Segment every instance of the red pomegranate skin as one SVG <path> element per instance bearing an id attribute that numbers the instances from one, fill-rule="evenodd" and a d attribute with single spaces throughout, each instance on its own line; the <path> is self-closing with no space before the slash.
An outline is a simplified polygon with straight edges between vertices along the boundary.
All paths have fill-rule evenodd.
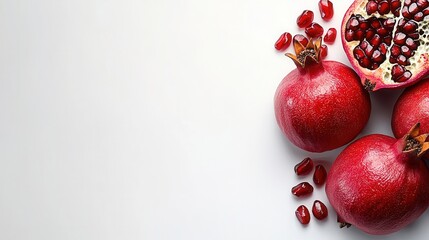
<path id="1" fill-rule="evenodd" d="M 369 94 L 362 88 L 357 75 L 352 69 L 341 63 L 334 61 L 321 61 L 320 64 L 315 64 L 300 68 L 295 69 L 286 76 L 278 86 L 274 99 L 276 120 L 282 131 L 293 144 L 305 150 L 312 152 L 322 152 L 334 149 L 344 145 L 354 139 L 362 130 L 368 121 L 371 109 Z"/>
<path id="2" fill-rule="evenodd" d="M 326 187 L 326 191 L 329 201 L 337 213 L 339 218 L 369 234 L 380 235 L 389 234 L 399 230 L 416 220 L 429 206 L 429 172 L 423 161 L 412 156 L 402 153 L 402 148 L 398 147 L 398 140 L 392 137 L 378 134 L 372 134 L 357 140 L 344 149 L 334 162 L 329 172 Z"/>
<path id="3" fill-rule="evenodd" d="M 418 122 L 420 123 L 420 133 L 429 133 L 429 79 L 425 79 L 414 85 L 406 89 L 400 96 L 395 104 L 392 116 L 391 124 L 393 133 L 396 138 L 399 138 L 406 134 L 411 127 Z M 429 156 L 427 152 L 425 156 Z"/>

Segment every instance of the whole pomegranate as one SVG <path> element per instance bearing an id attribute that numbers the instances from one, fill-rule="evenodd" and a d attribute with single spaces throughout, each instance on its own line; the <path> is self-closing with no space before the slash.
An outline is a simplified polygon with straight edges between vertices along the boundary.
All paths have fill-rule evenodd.
<path id="1" fill-rule="evenodd" d="M 361 131 L 367 123 L 370 113 L 371 107 L 369 95 L 361 86 L 357 75 L 351 68 L 341 63 L 333 61 L 319 61 L 319 53 L 321 42 L 320 38 L 314 42 L 310 40 L 306 46 L 301 45 L 300 41 L 294 40 L 295 55 L 289 53 L 285 54 L 294 61 L 297 67 L 285 77 L 279 85 L 274 98 L 276 121 L 283 132 L 292 143 L 305 150 L 312 152 L 321 152 L 337 148 L 353 140 Z"/>
<path id="2" fill-rule="evenodd" d="M 429 79 L 425 79 L 424 81 L 421 81 L 417 84 L 406 89 L 400 96 L 395 104 L 392 116 L 392 121 L 391 123 L 394 136 L 398 138 L 404 135 L 410 127 L 412 127 L 416 122 L 420 122 L 421 126 L 420 132 L 425 133 L 429 133 Z M 427 157 L 429 154 L 426 154 Z"/>
<path id="3" fill-rule="evenodd" d="M 356 0 L 348 9 L 343 19 L 341 30 L 342 40 L 344 49 L 353 67 L 357 72 L 366 89 L 374 91 L 385 88 L 395 88 L 408 86 L 418 81 L 429 72 L 429 67 L 429 20 L 429 0 Z"/>
<path id="4" fill-rule="evenodd" d="M 414 221 L 429 207 L 429 171 L 421 157 L 429 148 L 429 143 L 427 139 L 427 134 L 419 135 L 419 124 L 416 124 L 409 133 L 399 139 L 379 134 L 368 135 L 357 140 L 344 149 L 333 163 L 327 178 L 326 189 L 327 196 L 331 204 L 336 211 L 342 226 L 353 225 L 365 232 L 376 235 L 387 234 L 397 231 Z"/>

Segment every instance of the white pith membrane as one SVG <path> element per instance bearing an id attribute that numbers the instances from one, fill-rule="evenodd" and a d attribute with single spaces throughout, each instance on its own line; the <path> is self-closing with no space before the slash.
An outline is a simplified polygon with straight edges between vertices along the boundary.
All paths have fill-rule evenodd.
<path id="1" fill-rule="evenodd" d="M 400 19 L 403 19 L 402 11 L 404 6 L 405 0 L 400 0 L 401 4 L 399 17 L 395 17 L 392 12 L 382 15 L 378 13 L 378 11 L 372 14 L 367 14 L 366 9 L 366 4 L 370 1 L 363 1 L 354 9 L 353 14 L 348 18 L 350 19 L 352 15 L 360 15 L 364 18 L 367 19 L 374 17 L 382 19 L 386 19 L 390 18 L 395 20 L 395 24 L 391 36 L 392 40 L 388 48 L 384 62 L 379 65 L 379 67 L 373 70 L 360 66 L 359 62 L 355 59 L 356 63 L 369 80 L 372 82 L 371 77 L 377 74 L 377 76 L 381 77 L 383 82 L 387 85 L 394 85 L 401 84 L 401 82 L 395 82 L 392 78 L 392 73 L 391 75 L 392 67 L 396 64 L 389 61 L 391 54 L 391 48 L 394 44 L 393 39 L 397 31 L 397 27 Z M 416 31 L 420 35 L 419 40 L 420 44 L 414 52 L 412 57 L 408 58 L 410 65 L 404 66 L 405 69 L 411 72 L 411 78 L 414 78 L 415 74 L 421 71 L 420 67 L 426 67 L 423 65 L 429 61 L 429 15 L 419 22 L 412 20 L 417 23 L 418 27 Z M 353 49 L 362 42 L 358 40 L 351 41 L 346 41 L 349 46 L 351 56 L 354 56 Z M 411 1 L 414 2 L 418 2 L 415 0 Z"/>

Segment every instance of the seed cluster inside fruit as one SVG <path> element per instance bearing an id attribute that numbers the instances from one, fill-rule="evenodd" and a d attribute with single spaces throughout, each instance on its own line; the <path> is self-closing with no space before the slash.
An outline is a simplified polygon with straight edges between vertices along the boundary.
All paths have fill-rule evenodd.
<path id="1" fill-rule="evenodd" d="M 364 1 L 365 6 L 361 6 L 361 11 L 355 12 L 348 20 L 344 31 L 344 37 L 347 42 L 355 42 L 355 46 L 353 49 L 353 55 L 361 67 L 371 70 L 382 68 L 384 80 L 392 81 L 397 83 L 406 81 L 412 77 L 413 71 L 421 60 L 421 55 L 429 50 L 429 0 L 371 0 L 369 1 Z"/>

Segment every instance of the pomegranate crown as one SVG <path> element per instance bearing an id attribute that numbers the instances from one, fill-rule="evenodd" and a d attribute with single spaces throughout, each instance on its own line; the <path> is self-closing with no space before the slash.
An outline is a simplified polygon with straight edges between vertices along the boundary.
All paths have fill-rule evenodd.
<path id="1" fill-rule="evenodd" d="M 403 152 L 409 153 L 413 153 L 417 155 L 417 157 L 421 157 L 429 148 L 429 137 L 428 139 L 429 134 L 423 134 L 419 135 L 420 129 L 420 123 L 415 124 L 411 129 L 403 138 L 405 144 L 403 148 Z"/>
<path id="2" fill-rule="evenodd" d="M 295 52 L 295 55 L 291 53 L 286 53 L 285 55 L 293 60 L 296 65 L 301 67 L 304 68 L 304 67 L 314 63 L 319 63 L 320 55 L 319 57 L 322 39 L 320 37 L 315 40 L 309 39 L 309 40 L 306 46 L 302 45 L 300 42 L 295 39 L 294 38 L 293 44 Z"/>

